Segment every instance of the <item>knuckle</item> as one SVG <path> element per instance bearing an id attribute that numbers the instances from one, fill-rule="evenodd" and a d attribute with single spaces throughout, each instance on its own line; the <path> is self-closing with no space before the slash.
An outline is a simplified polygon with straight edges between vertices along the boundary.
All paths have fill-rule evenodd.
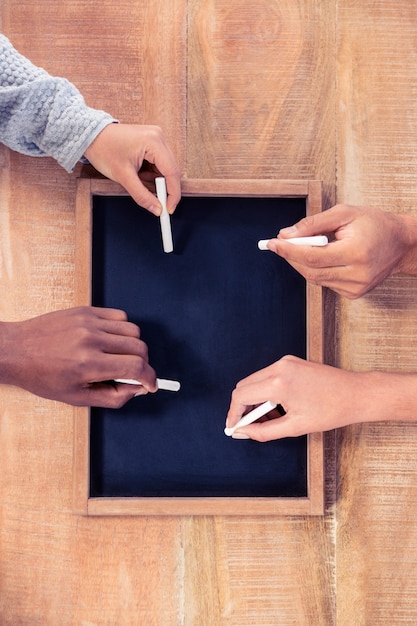
<path id="1" fill-rule="evenodd" d="M 141 331 L 139 327 L 135 323 L 127 321 L 123 322 L 123 330 L 124 328 L 128 332 L 128 336 L 136 340 L 142 344 L 144 342 L 140 340 Z"/>
<path id="2" fill-rule="evenodd" d="M 300 220 L 299 225 L 300 226 L 309 230 L 314 229 L 315 225 L 317 221 L 317 215 L 320 215 L 318 214 L 313 214 L 305 217 Z"/>
<path id="3" fill-rule="evenodd" d="M 310 283 L 315 284 L 320 284 L 320 280 L 316 270 L 310 267 L 306 267 L 303 271 L 304 278 Z"/>
<path id="4" fill-rule="evenodd" d="M 114 313 L 116 317 L 122 321 L 126 321 L 128 320 L 128 316 L 126 312 L 124 310 L 120 309 L 114 309 Z"/>
<path id="5" fill-rule="evenodd" d="M 139 357 L 135 360 L 135 365 L 134 369 L 136 373 L 136 377 L 140 380 L 146 372 L 147 366 L 147 364 L 143 358 Z"/>
<path id="6" fill-rule="evenodd" d="M 129 398 L 127 398 L 119 396 L 114 396 L 112 399 L 111 404 L 112 406 L 108 408 L 118 409 L 122 408 Z"/>
<path id="7" fill-rule="evenodd" d="M 267 442 L 269 439 L 262 431 L 261 432 L 257 434 L 256 439 L 258 442 L 263 443 Z"/>
<path id="8" fill-rule="evenodd" d="M 298 361 L 298 357 L 296 357 L 293 355 L 287 354 L 289 355 L 284 355 L 281 359 L 281 363 L 288 364 L 296 363 Z"/>
<path id="9" fill-rule="evenodd" d="M 277 374 L 274 379 L 274 384 L 277 389 L 279 385 L 280 386 L 285 385 L 285 381 L 291 380 L 294 375 L 294 371 L 298 366 L 300 359 L 293 355 L 285 355 L 278 361 L 277 366 Z"/>
<path id="10" fill-rule="evenodd" d="M 82 359 L 83 362 L 88 359 L 88 347 L 91 347 L 92 339 L 94 332 L 85 322 L 82 322 L 77 329 L 76 334 L 76 342 L 79 348 L 78 359 Z"/>
<path id="11" fill-rule="evenodd" d="M 320 265 L 322 262 L 321 256 L 318 253 L 317 249 L 313 248 L 314 247 L 308 248 L 306 246 L 306 249 L 304 253 L 304 260 L 307 266 L 314 268 L 320 267 Z"/>
<path id="12" fill-rule="evenodd" d="M 355 288 L 355 289 L 348 292 L 344 294 L 347 299 L 352 301 L 360 298 L 363 296 L 367 293 L 367 289 L 365 288 Z"/>
<path id="13" fill-rule="evenodd" d="M 320 270 L 310 269 L 305 272 L 305 277 L 307 281 L 313 285 L 321 286 L 330 285 L 334 283 L 335 279 L 335 275 L 333 271 L 325 270 Z"/>
<path id="14" fill-rule="evenodd" d="M 139 349 L 138 347 L 139 358 L 141 361 L 142 372 L 145 367 L 145 365 L 144 360 L 147 364 L 149 361 L 149 352 L 147 344 L 141 340 L 138 341 Z"/>
<path id="15" fill-rule="evenodd" d="M 263 429 L 259 428 L 256 433 L 252 434 L 251 437 L 254 440 L 259 442 L 260 443 L 265 443 L 271 440 L 271 436 L 268 436 L 266 432 Z"/>
<path id="16" fill-rule="evenodd" d="M 75 324 L 82 327 L 85 323 L 86 321 L 90 319 L 91 315 L 91 310 L 87 307 L 77 307 L 73 309 L 71 317 L 74 320 Z"/>
<path id="17" fill-rule="evenodd" d="M 82 382 L 89 382 L 90 374 L 92 368 L 92 364 L 89 352 L 87 350 L 79 351 L 74 367 L 74 373 L 77 378 Z"/>
<path id="18" fill-rule="evenodd" d="M 151 138 L 157 140 L 159 140 L 164 136 L 163 131 L 161 127 L 157 125 L 153 125 L 149 126 L 149 133 Z"/>
<path id="19" fill-rule="evenodd" d="M 107 396 L 103 401 L 101 406 L 105 408 L 112 409 L 118 409 L 122 408 L 125 403 L 127 402 L 128 398 L 122 397 L 115 394 L 111 396 Z"/>
<path id="20" fill-rule="evenodd" d="M 238 383 L 238 384 L 234 389 L 231 394 L 231 402 L 235 404 L 238 404 L 240 401 L 240 396 L 241 396 L 239 384 L 241 383 Z"/>
<path id="21" fill-rule="evenodd" d="M 309 228 L 312 228 L 314 225 L 316 220 L 315 219 L 315 215 L 310 215 L 303 218 L 302 221 L 303 226 L 305 226 Z"/>

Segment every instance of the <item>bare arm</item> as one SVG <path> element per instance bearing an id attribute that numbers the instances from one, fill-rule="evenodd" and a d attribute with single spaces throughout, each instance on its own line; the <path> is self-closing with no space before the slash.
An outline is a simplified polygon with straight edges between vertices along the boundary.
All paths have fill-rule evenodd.
<path id="1" fill-rule="evenodd" d="M 247 412 L 254 406 L 268 400 L 281 405 L 287 413 L 281 418 L 276 411 L 271 412 L 266 420 L 261 423 L 256 423 L 238 430 L 234 434 L 234 438 L 249 438 L 260 441 L 264 441 L 325 431 L 359 422 L 398 420 L 410 421 L 416 419 L 415 410 L 417 403 L 417 374 L 395 374 L 376 372 L 355 373 L 316 363 L 305 361 L 296 357 L 288 356 L 270 366 L 240 381 L 233 392 L 226 424 L 230 428 Z"/>
<path id="2" fill-rule="evenodd" d="M 270 241 L 267 247 L 284 258 L 309 281 L 332 289 L 341 295 L 351 299 L 357 298 L 368 292 L 390 275 L 400 272 L 411 274 L 417 274 L 417 219 L 409 216 L 391 214 L 377 209 L 344 205 L 338 205 L 325 212 L 305 218 L 292 227 L 281 230 L 277 238 Z M 327 233 L 334 233 L 334 240 L 322 248 L 294 246 L 285 240 L 292 237 L 306 236 Z"/>
<path id="3" fill-rule="evenodd" d="M 156 391 L 156 375 L 148 363 L 147 347 L 140 338 L 140 328 L 128 321 L 125 313 L 119 310 L 88 307 L 80 307 L 47 314 L 21 322 L 0 322 L 0 383 L 18 386 L 40 396 L 78 406 L 100 406 L 119 408 L 135 395 Z M 131 378 L 142 381 L 143 387 L 111 384 L 107 382 L 116 378 Z"/>

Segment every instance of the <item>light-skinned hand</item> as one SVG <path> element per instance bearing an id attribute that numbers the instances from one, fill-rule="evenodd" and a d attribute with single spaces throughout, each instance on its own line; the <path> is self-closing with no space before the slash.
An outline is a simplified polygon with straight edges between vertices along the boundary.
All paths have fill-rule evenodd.
<path id="1" fill-rule="evenodd" d="M 417 273 L 417 219 L 407 216 L 390 214 L 377 209 L 344 205 L 338 205 L 322 213 L 306 217 L 292 227 L 281 229 L 277 238 L 269 240 L 268 248 L 288 261 L 308 281 L 328 288 L 349 299 L 359 298 L 370 291 L 390 275 L 398 272 Z M 295 246 L 285 241 L 292 237 L 310 236 L 319 234 L 333 234 L 332 241 L 326 246 L 319 248 L 308 246 Z"/>
<path id="2" fill-rule="evenodd" d="M 108 178 L 121 184 L 135 201 L 139 205 L 154 214 L 159 215 L 161 211 L 161 206 L 155 195 L 142 183 L 141 176 L 144 181 L 154 180 L 156 176 L 162 176 L 166 178 L 167 194 L 167 208 L 169 213 L 173 213 L 181 197 L 179 168 L 160 127 L 151 125 L 118 124 L 114 123 L 107 126 L 103 129 L 85 152 L 85 156 L 96 169 Z M 148 166 L 151 165 L 151 172 L 148 168 L 138 176 L 139 172 L 144 165 Z"/>
<path id="3" fill-rule="evenodd" d="M 417 401 L 417 375 L 376 372 L 352 372 L 325 365 L 307 361 L 294 356 L 286 356 L 275 363 L 249 376 L 238 383 L 233 393 L 225 426 L 232 428 L 242 416 L 256 406 L 268 400 L 283 407 L 286 413 L 283 417 L 275 409 L 259 422 L 237 429 L 234 434 L 234 438 L 250 438 L 261 442 L 288 437 L 294 437 L 311 433 L 325 431 L 355 423 L 385 420 L 413 420 Z"/>

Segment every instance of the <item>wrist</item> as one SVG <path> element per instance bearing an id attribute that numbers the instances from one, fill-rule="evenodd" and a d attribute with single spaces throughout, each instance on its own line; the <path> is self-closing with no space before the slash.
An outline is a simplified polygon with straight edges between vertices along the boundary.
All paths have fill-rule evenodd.
<path id="1" fill-rule="evenodd" d="M 417 219 L 413 217 L 404 215 L 399 215 L 398 217 L 402 223 L 401 232 L 404 243 L 403 243 L 404 253 L 395 270 L 395 273 L 403 273 L 411 275 L 417 275 Z"/>
<path id="2" fill-rule="evenodd" d="M 99 131 L 86 149 L 85 149 L 83 157 L 90 163 L 93 165 L 102 155 L 106 147 L 107 141 L 107 137 L 112 135 L 114 125 L 118 125 L 119 124 L 115 119 L 106 125 Z"/>
<path id="3" fill-rule="evenodd" d="M 13 340 L 14 331 L 16 324 L 12 322 L 0 322 L 0 384 L 7 384 L 11 385 L 15 384 L 15 368 L 14 364 L 16 360 L 15 356 L 17 348 L 17 337 Z"/>

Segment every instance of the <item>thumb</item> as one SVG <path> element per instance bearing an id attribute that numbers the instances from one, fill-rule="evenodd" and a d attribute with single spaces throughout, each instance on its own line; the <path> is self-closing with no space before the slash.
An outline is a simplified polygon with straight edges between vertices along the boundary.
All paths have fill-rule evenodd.
<path id="1" fill-rule="evenodd" d="M 233 436 L 238 435 L 234 438 L 240 438 L 241 435 L 244 435 L 255 441 L 265 442 L 288 437 L 293 437 L 294 435 L 293 429 L 291 424 L 291 420 L 287 415 L 281 417 L 260 423 L 261 422 L 254 423 L 241 429 L 236 430 Z"/>
<path id="2" fill-rule="evenodd" d="M 130 400 L 137 395 L 137 388 L 127 385 L 120 384 L 115 386 L 107 383 L 97 383 L 85 388 L 82 392 L 81 400 L 80 404 L 84 406 L 88 406 L 117 409 L 120 408 Z"/>
<path id="3" fill-rule="evenodd" d="M 118 182 L 122 185 L 129 194 L 139 206 L 144 208 L 156 216 L 160 215 L 162 208 L 158 199 L 145 186 L 140 179 L 135 169 L 133 167 L 132 169 L 123 173 L 123 178 L 120 178 Z"/>

